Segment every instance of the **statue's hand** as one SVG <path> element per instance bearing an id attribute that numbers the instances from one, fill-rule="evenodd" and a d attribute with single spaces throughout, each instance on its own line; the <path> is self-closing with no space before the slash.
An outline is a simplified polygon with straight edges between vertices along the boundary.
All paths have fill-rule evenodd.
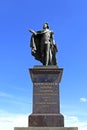
<path id="1" fill-rule="evenodd" d="M 37 34 L 34 30 L 30 29 L 29 32 L 33 33 L 34 35 L 38 35 Z"/>
<path id="2" fill-rule="evenodd" d="M 32 33 L 34 31 L 32 29 L 28 30 L 28 31 Z"/>

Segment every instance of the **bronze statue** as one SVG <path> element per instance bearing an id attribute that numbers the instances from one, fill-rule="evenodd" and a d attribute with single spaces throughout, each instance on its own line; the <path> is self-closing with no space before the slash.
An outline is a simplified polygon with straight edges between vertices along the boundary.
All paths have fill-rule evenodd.
<path id="1" fill-rule="evenodd" d="M 46 23 L 43 25 L 43 29 L 39 31 L 36 32 L 32 30 L 28 30 L 32 33 L 30 44 L 31 49 L 32 47 L 32 54 L 35 58 L 36 59 L 43 63 L 43 65 L 57 65 L 56 57 L 56 53 L 58 50 L 58 49 L 55 43 L 53 36 L 54 32 L 50 30 L 49 31 L 49 27 L 48 23 Z"/>

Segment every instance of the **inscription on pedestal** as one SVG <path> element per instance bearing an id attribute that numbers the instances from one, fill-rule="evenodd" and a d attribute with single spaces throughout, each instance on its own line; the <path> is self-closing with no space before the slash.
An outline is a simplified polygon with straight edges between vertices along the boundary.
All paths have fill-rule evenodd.
<path id="1" fill-rule="evenodd" d="M 34 84 L 34 89 L 33 94 L 34 92 L 33 99 L 34 104 L 33 107 L 33 112 L 36 113 L 59 113 L 59 108 L 58 103 L 59 105 L 58 94 L 59 93 L 58 86 L 56 85 L 51 83 L 41 84 L 43 83 L 39 84 L 41 83 L 37 84 Z"/>

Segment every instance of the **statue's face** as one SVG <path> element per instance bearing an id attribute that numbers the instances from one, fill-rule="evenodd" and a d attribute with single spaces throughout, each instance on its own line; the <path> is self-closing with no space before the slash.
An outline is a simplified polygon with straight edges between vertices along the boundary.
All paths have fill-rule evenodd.
<path id="1" fill-rule="evenodd" d="M 47 28 L 47 24 L 44 24 L 43 27 L 43 29 L 46 29 Z"/>

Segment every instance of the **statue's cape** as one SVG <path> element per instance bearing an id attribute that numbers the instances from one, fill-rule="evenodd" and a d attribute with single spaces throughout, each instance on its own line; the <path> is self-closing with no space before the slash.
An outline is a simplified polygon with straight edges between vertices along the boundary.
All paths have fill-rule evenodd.
<path id="1" fill-rule="evenodd" d="M 42 44 L 41 39 L 43 35 L 43 33 L 46 33 L 43 31 L 37 31 L 37 35 L 32 34 L 30 44 L 31 49 L 32 47 L 32 55 L 34 56 L 36 60 L 38 60 L 43 63 L 42 56 L 43 54 L 41 52 L 41 42 Z M 57 46 L 55 46 L 57 45 L 53 43 L 53 39 L 52 38 L 50 39 L 51 45 L 51 49 L 50 47 L 52 55 L 53 64 L 56 64 L 56 56 L 55 58 L 56 53 L 58 50 Z"/>
<path id="2" fill-rule="evenodd" d="M 40 33 L 36 35 L 32 34 L 30 44 L 31 49 L 32 47 L 32 51 L 34 48 L 35 52 L 32 52 L 32 55 L 36 58 L 34 59 L 38 60 L 42 62 L 41 57 L 42 53 L 41 55 L 41 41 L 42 33 L 41 35 Z"/>

